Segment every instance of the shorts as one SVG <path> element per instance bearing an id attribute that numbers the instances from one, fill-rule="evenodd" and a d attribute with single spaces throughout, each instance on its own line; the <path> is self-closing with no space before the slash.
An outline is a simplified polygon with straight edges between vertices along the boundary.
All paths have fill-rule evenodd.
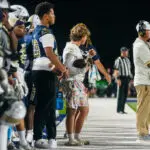
<path id="1" fill-rule="evenodd" d="M 67 107 L 74 109 L 78 109 L 78 107 L 87 107 L 89 106 L 88 101 L 88 94 L 84 85 L 81 81 L 74 80 L 72 81 L 63 81 L 61 84 L 61 85 L 63 89 L 64 94 L 66 98 L 67 103 Z"/>

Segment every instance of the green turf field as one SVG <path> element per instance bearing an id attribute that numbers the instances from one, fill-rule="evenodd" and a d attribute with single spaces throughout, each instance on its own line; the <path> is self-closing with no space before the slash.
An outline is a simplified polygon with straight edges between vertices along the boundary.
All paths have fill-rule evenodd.
<path id="1" fill-rule="evenodd" d="M 127 102 L 128 106 L 136 112 L 136 104 L 138 103 L 134 102 L 128 102 L 128 104 Z"/>

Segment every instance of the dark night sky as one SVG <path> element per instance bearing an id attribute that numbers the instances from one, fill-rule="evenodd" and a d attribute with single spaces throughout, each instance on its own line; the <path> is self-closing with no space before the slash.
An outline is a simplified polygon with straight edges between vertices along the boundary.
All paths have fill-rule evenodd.
<path id="1" fill-rule="evenodd" d="M 66 43 L 69 39 L 69 34 L 70 28 L 77 23 L 82 22 L 86 24 L 89 28 L 92 34 L 91 38 L 93 43 L 97 49 L 101 57 L 101 60 L 106 67 L 112 67 L 115 59 L 120 53 L 120 47 L 123 46 L 130 48 L 130 56 L 132 61 L 132 45 L 137 35 L 135 28 L 136 23 L 140 20 L 145 20 L 149 21 L 150 11 L 150 5 L 143 0 L 139 1 L 135 0 L 120 0 L 120 2 L 113 0 L 55 0 L 51 0 L 55 5 L 56 23 L 54 26 L 54 30 L 60 51 L 62 51 Z M 40 0 L 10 0 L 10 4 L 20 4 L 28 8 L 30 14 L 34 13 L 34 10 L 37 3 L 42 1 Z"/>

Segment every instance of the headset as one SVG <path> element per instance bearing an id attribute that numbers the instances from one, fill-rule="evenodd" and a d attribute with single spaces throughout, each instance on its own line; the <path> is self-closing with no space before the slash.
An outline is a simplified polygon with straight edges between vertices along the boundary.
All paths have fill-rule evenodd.
<path id="1" fill-rule="evenodd" d="M 146 33 L 145 27 L 144 20 L 140 20 L 139 23 L 139 32 L 138 30 L 139 35 L 143 37 Z"/>

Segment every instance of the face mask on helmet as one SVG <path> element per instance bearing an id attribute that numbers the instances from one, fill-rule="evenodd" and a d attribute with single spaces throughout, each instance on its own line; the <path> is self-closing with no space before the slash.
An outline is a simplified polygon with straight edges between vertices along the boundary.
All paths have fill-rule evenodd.
<path id="1" fill-rule="evenodd" d="M 40 20 L 38 16 L 36 14 L 32 14 L 34 15 L 31 15 L 25 25 L 26 25 L 26 30 L 29 31 L 31 29 L 37 28 L 35 27 L 40 24 Z"/>
<path id="2" fill-rule="evenodd" d="M 36 26 L 40 24 L 40 20 L 38 16 L 36 14 L 32 14 L 34 15 L 30 16 L 27 22 L 31 24 L 30 25 L 32 24 L 35 29 L 36 27 Z"/>
<path id="3" fill-rule="evenodd" d="M 9 17 L 14 17 L 18 18 L 18 19 L 23 21 L 26 22 L 28 20 L 29 16 L 29 14 L 27 10 L 24 6 L 20 5 L 13 5 L 9 8 L 15 9 L 13 10 L 17 10 L 11 13 L 9 13 Z"/>

